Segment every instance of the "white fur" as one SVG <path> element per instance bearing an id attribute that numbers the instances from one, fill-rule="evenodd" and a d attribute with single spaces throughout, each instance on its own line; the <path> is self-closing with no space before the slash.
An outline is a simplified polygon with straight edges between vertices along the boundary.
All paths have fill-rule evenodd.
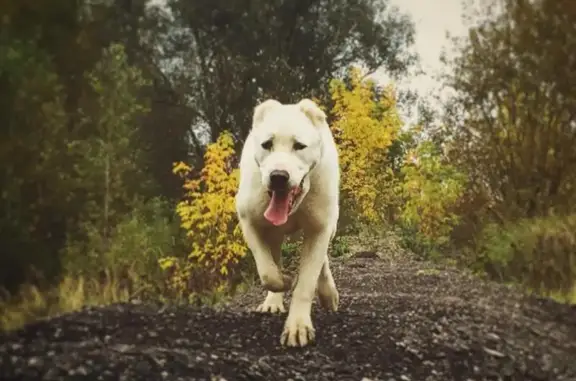
<path id="1" fill-rule="evenodd" d="M 332 311 L 337 311 L 339 298 L 335 283 L 329 267 L 328 246 L 334 236 L 339 216 L 339 164 L 336 146 L 324 113 L 313 101 L 305 99 L 296 104 L 282 104 L 274 100 L 268 100 L 255 107 L 252 128 L 243 147 L 240 162 L 240 181 L 236 201 L 237 213 L 245 239 L 253 254 L 261 282 L 268 292 L 264 302 L 256 309 L 262 312 L 284 312 L 283 300 L 284 292 L 291 288 L 292 280 L 281 272 L 281 245 L 285 235 L 302 230 L 304 238 L 297 279 L 281 339 L 282 345 L 303 346 L 314 340 L 315 333 L 311 318 L 311 308 L 315 292 L 317 290 L 320 305 Z M 286 223 L 276 227 L 263 217 L 270 198 L 268 191 L 269 174 L 274 170 L 285 170 L 290 174 L 290 186 L 299 185 L 304 177 L 302 194 L 297 199 Z M 273 140 L 273 148 L 268 151 L 260 145 L 269 139 Z M 295 140 L 308 147 L 300 150 L 293 149 Z"/>

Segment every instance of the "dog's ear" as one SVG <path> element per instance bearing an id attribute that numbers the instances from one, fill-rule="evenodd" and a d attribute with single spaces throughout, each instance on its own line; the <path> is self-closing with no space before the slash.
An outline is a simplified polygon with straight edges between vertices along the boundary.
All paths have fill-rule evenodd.
<path id="1" fill-rule="evenodd" d="M 255 125 L 261 122 L 267 112 L 274 108 L 282 105 L 281 103 L 277 101 L 272 99 L 268 99 L 257 106 L 255 107 L 253 117 L 253 124 Z"/>
<path id="2" fill-rule="evenodd" d="M 298 106 L 302 112 L 306 115 L 315 126 L 320 127 L 325 125 L 326 121 L 326 114 L 318 106 L 315 102 L 309 99 L 302 99 L 298 104 Z"/>

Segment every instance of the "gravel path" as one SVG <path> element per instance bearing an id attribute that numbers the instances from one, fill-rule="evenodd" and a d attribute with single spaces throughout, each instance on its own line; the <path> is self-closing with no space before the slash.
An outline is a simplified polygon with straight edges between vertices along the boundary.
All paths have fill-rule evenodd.
<path id="1" fill-rule="evenodd" d="M 313 319 L 317 333 L 317 344 L 304 349 L 283 349 L 278 342 L 285 316 L 263 315 L 247 310 L 262 300 L 263 291 L 255 290 L 237 297 L 232 303 L 219 310 L 127 304 L 88 309 L 31 325 L 22 330 L 0 338 L 0 380 L 284 380 L 443 380 L 576 380 L 576 309 L 549 301 L 523 297 L 506 287 L 481 281 L 454 269 L 432 268 L 431 264 L 404 258 L 390 260 L 353 258 L 334 262 L 334 274 L 341 293 L 340 312 L 330 314 L 314 308 Z"/>

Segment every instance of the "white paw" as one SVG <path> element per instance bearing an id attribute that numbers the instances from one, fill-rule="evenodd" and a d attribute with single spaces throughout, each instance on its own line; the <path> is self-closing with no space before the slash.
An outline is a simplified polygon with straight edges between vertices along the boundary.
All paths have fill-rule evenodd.
<path id="1" fill-rule="evenodd" d="M 284 307 L 283 300 L 283 293 L 278 293 L 268 292 L 268 293 L 263 303 L 259 305 L 256 309 L 257 312 L 277 314 L 278 313 L 285 313 L 286 311 Z"/>
<path id="2" fill-rule="evenodd" d="M 339 294 L 337 290 L 335 285 L 326 283 L 318 285 L 317 294 L 319 303 L 324 309 L 335 312 L 338 310 L 339 298 Z"/>
<path id="3" fill-rule="evenodd" d="M 312 323 L 310 314 L 289 314 L 289 315 L 285 323 L 284 329 L 281 336 L 281 345 L 292 347 L 303 347 L 314 341 L 315 337 L 315 330 Z"/>

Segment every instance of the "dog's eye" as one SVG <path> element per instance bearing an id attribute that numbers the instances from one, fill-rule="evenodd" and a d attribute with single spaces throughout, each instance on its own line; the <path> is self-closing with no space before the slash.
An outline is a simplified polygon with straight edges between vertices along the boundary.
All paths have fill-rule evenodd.
<path id="1" fill-rule="evenodd" d="M 273 144 L 272 141 L 273 140 L 268 140 L 264 142 L 261 145 L 262 148 L 266 150 L 270 150 L 271 149 Z"/>
<path id="2" fill-rule="evenodd" d="M 302 150 L 306 148 L 307 148 L 307 146 L 301 143 L 297 142 L 295 142 L 293 146 L 294 150 Z"/>

